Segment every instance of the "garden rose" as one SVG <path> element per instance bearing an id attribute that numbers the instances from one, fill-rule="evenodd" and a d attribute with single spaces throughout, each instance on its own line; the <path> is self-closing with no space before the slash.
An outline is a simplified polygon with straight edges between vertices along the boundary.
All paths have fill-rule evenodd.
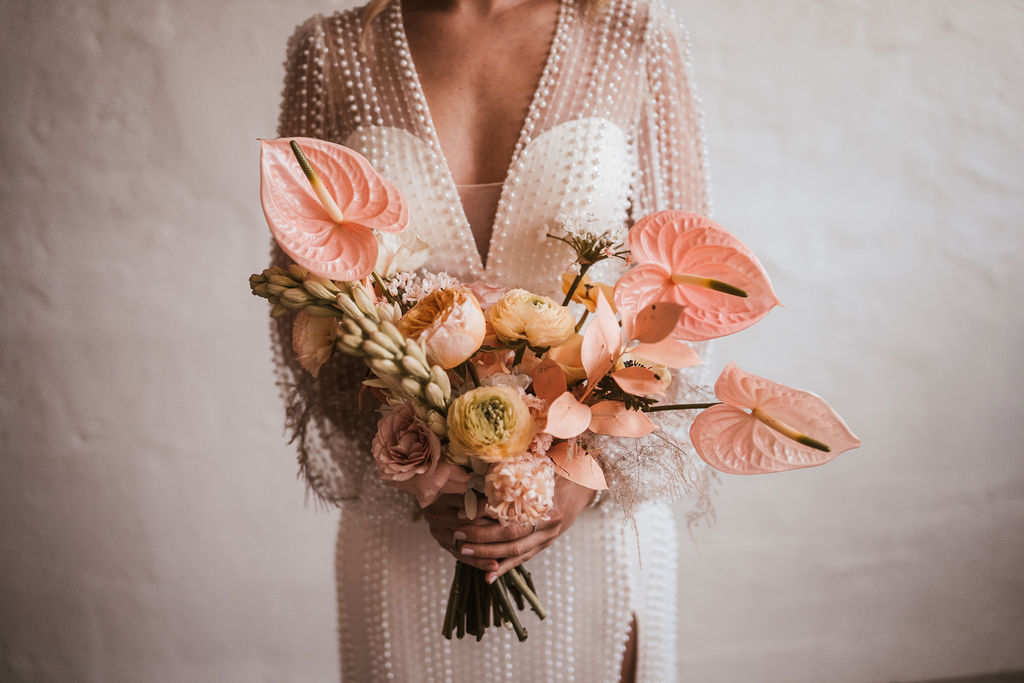
<path id="1" fill-rule="evenodd" d="M 533 348 L 547 348 L 561 344 L 573 334 L 576 321 L 567 307 L 563 307 L 550 298 L 532 293 L 523 289 L 513 289 L 500 298 L 496 304 L 488 310 L 488 319 L 498 338 L 505 343 L 514 343 L 525 340 Z"/>
<path id="2" fill-rule="evenodd" d="M 529 445 L 535 433 L 535 424 L 528 408 L 517 390 L 506 386 L 483 386 L 469 391 L 455 399 L 449 409 L 447 419 L 450 443 L 449 451 L 456 459 L 471 457 L 487 462 L 497 462 L 523 453 Z"/>
<path id="3" fill-rule="evenodd" d="M 434 290 L 421 300 L 400 319 L 398 326 L 402 333 L 422 344 L 429 361 L 446 369 L 454 367 L 474 355 L 482 343 L 486 332 L 486 320 L 477 301 L 471 292 L 462 286 Z"/>
<path id="4" fill-rule="evenodd" d="M 441 449 L 439 438 L 426 424 L 416 417 L 413 404 L 408 402 L 399 406 L 379 421 L 377 432 L 372 442 L 372 451 L 382 478 L 389 481 L 406 481 L 418 475 L 431 475 L 437 467 L 440 459 Z"/>

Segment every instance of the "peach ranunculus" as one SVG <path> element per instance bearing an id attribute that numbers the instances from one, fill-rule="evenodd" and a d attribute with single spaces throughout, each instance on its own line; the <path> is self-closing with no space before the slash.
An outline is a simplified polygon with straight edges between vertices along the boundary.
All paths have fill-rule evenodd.
<path id="1" fill-rule="evenodd" d="M 529 454 L 492 465 L 485 477 L 485 491 L 487 498 L 485 512 L 497 518 L 501 524 L 534 524 L 545 519 L 553 504 L 555 485 L 555 466 L 548 457 Z"/>
<path id="2" fill-rule="evenodd" d="M 564 342 L 573 334 L 576 321 L 567 307 L 563 307 L 550 298 L 532 293 L 523 289 L 513 289 L 500 298 L 494 306 L 488 309 L 487 316 L 496 335 L 502 342 L 512 344 L 523 341 L 532 347 L 538 349 L 556 346 Z"/>
<path id="3" fill-rule="evenodd" d="M 447 419 L 450 456 L 457 461 L 470 457 L 487 462 L 497 462 L 522 454 L 528 447 L 535 434 L 535 422 L 527 406 L 517 390 L 507 386 L 483 386 L 471 390 L 455 399 L 449 408 Z"/>
<path id="4" fill-rule="evenodd" d="M 592 281 L 588 275 L 584 274 L 573 293 L 572 302 L 583 304 L 590 313 L 596 313 L 597 297 L 603 294 L 608 302 L 612 304 L 612 310 L 615 311 L 614 300 L 614 286 Z M 563 293 L 568 293 L 569 289 L 577 276 L 576 273 L 564 273 L 561 277 Z"/>
<path id="5" fill-rule="evenodd" d="M 480 347 L 486 334 L 486 320 L 476 299 L 470 291 L 462 286 L 435 290 L 422 299 L 399 320 L 398 327 L 403 334 L 418 341 L 423 347 L 430 362 L 447 369 L 453 368 L 474 355 Z"/>
<path id="6" fill-rule="evenodd" d="M 309 372 L 315 378 L 318 374 L 320 369 L 331 356 L 335 341 L 338 335 L 338 320 L 333 317 L 318 317 L 311 315 L 308 311 L 302 310 L 297 315 L 292 327 L 292 345 L 301 366 Z"/>

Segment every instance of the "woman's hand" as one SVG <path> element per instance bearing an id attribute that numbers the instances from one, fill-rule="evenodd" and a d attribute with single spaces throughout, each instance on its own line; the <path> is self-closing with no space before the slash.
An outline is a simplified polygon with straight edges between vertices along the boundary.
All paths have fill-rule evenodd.
<path id="1" fill-rule="evenodd" d="M 465 517 L 462 495 L 443 495 L 433 504 L 423 510 L 432 534 L 439 544 L 459 560 L 486 572 L 486 580 L 491 583 L 510 569 L 525 562 L 547 547 L 571 526 L 580 512 L 593 498 L 595 492 L 558 476 L 556 483 L 554 502 L 547 520 L 539 522 L 536 527 L 519 525 L 503 526 L 495 520 L 483 517 L 470 521 Z"/>

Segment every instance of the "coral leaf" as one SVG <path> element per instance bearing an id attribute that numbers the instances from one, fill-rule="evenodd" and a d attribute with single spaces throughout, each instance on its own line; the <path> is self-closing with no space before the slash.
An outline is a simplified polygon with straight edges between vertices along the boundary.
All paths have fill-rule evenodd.
<path id="1" fill-rule="evenodd" d="M 588 326 L 583 336 L 581 351 L 581 357 L 589 383 L 594 383 L 604 376 L 610 368 L 614 358 L 621 349 L 621 334 L 618 322 L 612 309 L 605 297 L 599 296 L 597 304 L 597 314 Z"/>
<path id="2" fill-rule="evenodd" d="M 550 404 L 567 390 L 567 382 L 564 374 L 557 362 L 546 358 L 536 368 L 533 373 L 533 389 L 535 395 L 545 400 Z"/>
<path id="3" fill-rule="evenodd" d="M 665 394 L 665 385 L 651 369 L 641 366 L 630 366 L 614 372 L 610 375 L 620 387 L 628 393 L 640 396 L 660 396 Z"/>
<path id="4" fill-rule="evenodd" d="M 589 406 L 580 403 L 571 392 L 566 391 L 549 405 L 546 424 L 542 431 L 558 438 L 566 439 L 574 437 L 586 431 L 591 421 L 591 410 Z"/>
<path id="5" fill-rule="evenodd" d="M 590 423 L 590 430 L 596 433 L 608 435 L 634 438 L 644 436 L 656 430 L 657 426 L 653 423 L 647 415 L 639 411 L 629 410 L 619 401 L 601 401 L 591 407 L 592 417 Z"/>
<path id="6" fill-rule="evenodd" d="M 569 442 L 563 442 L 552 447 L 548 453 L 555 465 L 557 473 L 575 483 L 594 490 L 603 490 L 608 489 L 604 474 L 595 458 L 578 446 Z"/>
<path id="7" fill-rule="evenodd" d="M 666 338 L 676 327 L 684 310 L 684 306 L 668 301 L 649 304 L 640 310 L 631 326 L 630 339 L 646 343 L 656 343 Z"/>
<path id="8" fill-rule="evenodd" d="M 693 349 L 685 342 L 668 338 L 654 344 L 640 344 L 630 349 L 630 353 L 646 360 L 673 368 L 690 367 L 699 365 L 703 362 Z"/>

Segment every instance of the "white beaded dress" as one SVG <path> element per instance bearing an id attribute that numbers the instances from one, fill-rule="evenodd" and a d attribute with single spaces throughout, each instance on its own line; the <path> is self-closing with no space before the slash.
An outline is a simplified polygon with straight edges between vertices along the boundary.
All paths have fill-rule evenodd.
<path id="1" fill-rule="evenodd" d="M 316 137 L 354 147 L 403 190 L 410 207 L 410 225 L 402 239 L 420 238 L 431 248 L 426 270 L 445 271 L 465 281 L 482 280 L 560 297 L 559 274 L 568 270 L 572 252 L 546 235 L 558 214 L 587 211 L 603 225 L 622 226 L 654 210 L 674 208 L 710 212 L 701 112 L 692 88 L 685 31 L 659 0 L 610 0 L 589 14 L 583 0 L 561 0 L 553 39 L 505 179 L 499 190 L 486 264 L 481 261 L 460 195 L 444 158 L 410 54 L 398 0 L 372 21 L 360 51 L 360 10 L 315 16 L 300 25 L 289 42 L 279 135 Z M 530 612 L 522 615 L 530 638 L 521 644 L 509 630 L 491 628 L 482 640 L 445 641 L 439 632 L 455 562 L 430 535 L 410 496 L 381 484 L 368 447 L 376 419 L 371 407 L 360 410 L 355 391 L 364 368 L 337 353 L 315 380 L 299 366 L 290 347 L 290 315 L 273 322 L 272 334 L 291 433 L 298 446 L 300 472 L 317 500 L 340 507 L 336 568 L 341 676 L 344 681 L 617 681 L 632 615 L 638 619 L 638 681 L 676 681 L 676 528 L 670 500 L 688 494 L 699 512 L 707 505 L 708 471 L 689 449 L 685 414 L 658 413 L 663 431 L 640 441 L 606 439 L 597 452 L 610 482 L 610 495 L 596 508 L 584 510 L 569 530 L 527 564 L 550 616 L 541 622 Z M 709 380 L 699 368 L 677 373 L 673 400 L 702 399 Z M 613 282 L 617 265 L 609 259 L 590 270 L 594 279 Z M 473 201 L 473 216 L 489 213 Z"/>

